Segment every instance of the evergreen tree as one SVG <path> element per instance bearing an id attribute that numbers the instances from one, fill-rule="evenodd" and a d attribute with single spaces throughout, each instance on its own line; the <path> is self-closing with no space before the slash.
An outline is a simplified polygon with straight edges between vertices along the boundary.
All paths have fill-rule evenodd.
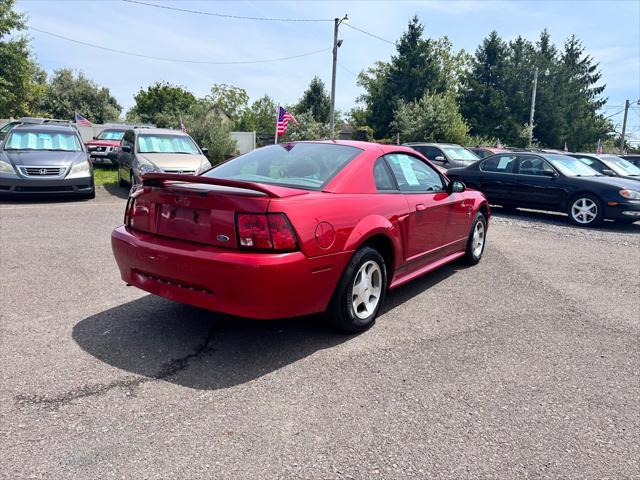
<path id="1" fill-rule="evenodd" d="M 297 113 L 311 112 L 313 119 L 317 122 L 329 122 L 330 108 L 330 98 L 327 92 L 323 81 L 316 75 L 311 81 L 307 89 L 298 103 L 292 109 Z"/>
<path id="2" fill-rule="evenodd" d="M 472 134 L 485 137 L 506 139 L 508 130 L 507 93 L 505 89 L 507 62 L 507 47 L 496 31 L 492 31 L 478 48 L 472 61 L 472 65 L 463 81 L 463 87 L 460 95 L 462 112 L 470 127 Z"/>
<path id="3" fill-rule="evenodd" d="M 378 138 L 392 135 L 391 123 L 399 101 L 411 102 L 420 99 L 425 92 L 440 93 L 456 90 L 458 76 L 465 58 L 463 53 L 454 54 L 449 40 L 445 37 L 438 39 L 423 39 L 424 28 L 416 15 L 409 22 L 407 30 L 396 43 L 396 53 L 389 62 L 378 62 L 371 68 L 359 75 L 358 84 L 364 88 L 366 92 L 358 99 L 366 105 L 368 112 L 369 125 L 373 127 Z"/>

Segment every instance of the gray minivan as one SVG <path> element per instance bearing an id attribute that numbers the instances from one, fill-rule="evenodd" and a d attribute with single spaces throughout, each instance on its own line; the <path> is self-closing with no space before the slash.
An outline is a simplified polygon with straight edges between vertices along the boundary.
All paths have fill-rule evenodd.
<path id="1" fill-rule="evenodd" d="M 10 129 L 4 141 L 0 146 L 0 194 L 9 195 L 32 194 L 73 194 L 89 198 L 95 198 L 93 167 L 88 158 L 88 154 L 77 129 L 71 125 L 47 123 L 48 124 L 21 124 Z"/>

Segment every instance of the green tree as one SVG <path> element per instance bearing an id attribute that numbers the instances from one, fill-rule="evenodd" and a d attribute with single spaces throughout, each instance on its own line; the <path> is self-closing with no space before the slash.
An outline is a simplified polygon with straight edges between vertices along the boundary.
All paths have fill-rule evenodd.
<path id="1" fill-rule="evenodd" d="M 508 47 L 505 70 L 505 76 L 502 86 L 506 95 L 506 111 L 504 112 L 502 142 L 506 144 L 525 148 L 529 139 L 528 128 L 523 127 L 529 122 L 529 113 L 532 85 L 531 81 L 533 72 L 534 52 L 534 44 L 520 36 L 509 42 Z"/>
<path id="2" fill-rule="evenodd" d="M 11 39 L 6 38 L 14 31 L 23 31 L 26 27 L 25 15 L 14 11 L 14 0 L 0 0 L 0 117 L 5 118 L 33 113 L 44 89 L 43 87 L 44 73 L 32 58 L 28 39 L 23 36 L 18 36 Z"/>
<path id="3" fill-rule="evenodd" d="M 313 114 L 309 111 L 296 114 L 297 123 L 289 121 L 288 130 L 285 136 L 279 141 L 292 141 L 315 140 L 325 139 L 329 138 L 329 124 L 326 122 L 319 122 L 314 119 Z"/>
<path id="4" fill-rule="evenodd" d="M 121 108 L 115 98 L 110 95 L 108 88 L 98 86 L 95 82 L 89 79 L 80 71 L 76 76 L 71 69 L 56 70 L 46 85 L 45 92 L 39 106 L 40 112 L 51 117 L 63 119 L 72 119 L 76 111 L 94 123 L 102 123 L 118 119 Z"/>
<path id="5" fill-rule="evenodd" d="M 313 119 L 317 122 L 329 122 L 330 106 L 330 98 L 327 92 L 323 81 L 316 75 L 311 81 L 308 88 L 304 92 L 302 97 L 297 104 L 293 107 L 293 111 L 297 114 L 307 112 L 311 112 Z"/>
<path id="6" fill-rule="evenodd" d="M 243 89 L 232 85 L 224 84 L 214 84 L 211 88 L 210 92 L 204 99 L 213 106 L 214 106 L 223 110 L 235 121 L 239 119 L 242 113 L 247 107 L 249 99 L 247 92 Z"/>
<path id="7" fill-rule="evenodd" d="M 572 148 L 577 149 L 593 143 L 599 138 L 605 138 L 612 129 L 612 125 L 599 112 L 600 108 L 607 102 L 601 96 L 606 86 L 598 84 L 601 78 L 597 65 L 590 56 L 585 55 L 583 44 L 573 35 L 564 43 L 564 49 L 560 57 L 559 71 L 563 80 L 559 87 L 562 103 L 564 118 L 564 127 L 560 134 L 560 141 L 566 141 Z"/>
<path id="8" fill-rule="evenodd" d="M 259 135 L 266 135 L 273 134 L 275 130 L 275 118 L 277 106 L 275 101 L 267 95 L 264 96 L 253 102 L 250 107 L 245 108 L 240 115 L 239 121 L 236 122 L 235 128 L 241 131 L 255 131 Z"/>
<path id="9" fill-rule="evenodd" d="M 166 82 L 156 82 L 145 90 L 140 89 L 138 93 L 134 96 L 135 104 L 127 114 L 127 120 L 137 120 L 146 123 L 151 123 L 163 128 L 168 127 L 178 127 L 180 119 L 190 112 L 191 108 L 196 104 L 196 99 L 194 95 L 182 87 L 170 84 Z"/>
<path id="10" fill-rule="evenodd" d="M 476 51 L 469 70 L 465 76 L 460 94 L 461 111 L 468 123 L 472 134 L 492 138 L 501 138 L 506 139 L 508 127 L 505 121 L 508 116 L 507 107 L 507 93 L 504 88 L 507 57 L 507 46 L 498 35 L 496 31 L 492 31 L 483 41 Z"/>
<path id="11" fill-rule="evenodd" d="M 189 114 L 184 117 L 184 121 L 187 127 L 188 132 L 199 145 L 208 149 L 207 155 L 212 164 L 225 160 L 236 154 L 237 147 L 236 142 L 230 135 L 231 123 L 219 115 L 215 108 L 212 109 L 211 102 L 201 99 L 194 104 L 191 109 Z"/>
<path id="12" fill-rule="evenodd" d="M 422 97 L 425 92 L 443 93 L 457 90 L 459 77 L 467 59 L 465 52 L 453 53 L 451 42 L 445 37 L 438 39 L 423 38 L 424 28 L 416 15 L 409 22 L 407 30 L 396 43 L 396 53 L 389 63 L 379 62 L 359 75 L 358 84 L 366 91 L 358 100 L 364 103 L 368 111 L 367 120 L 369 125 L 373 127 L 377 136 L 389 136 L 391 132 L 391 123 L 399 101 L 411 102 Z"/>
<path id="13" fill-rule="evenodd" d="M 468 128 L 459 111 L 455 96 L 452 92 L 440 93 L 431 93 L 427 92 L 417 101 L 408 101 L 401 100 L 395 113 L 393 125 L 395 129 L 400 135 L 400 140 L 404 142 L 413 141 L 446 142 L 465 144 L 468 138 Z"/>

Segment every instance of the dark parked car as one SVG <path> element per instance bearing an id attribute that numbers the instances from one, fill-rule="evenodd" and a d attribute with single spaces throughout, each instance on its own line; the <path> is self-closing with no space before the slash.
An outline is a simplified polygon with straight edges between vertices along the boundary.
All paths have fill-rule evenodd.
<path id="1" fill-rule="evenodd" d="M 623 155 L 620 157 L 634 164 L 635 166 L 640 167 L 640 154 L 633 154 L 629 155 Z"/>
<path id="2" fill-rule="evenodd" d="M 53 124 L 26 124 L 13 127 L 0 147 L 0 194 L 8 195 L 35 194 L 75 194 L 91 198 L 95 196 L 93 169 L 77 129 L 71 125 Z"/>
<path id="3" fill-rule="evenodd" d="M 426 157 L 434 164 L 447 170 L 454 167 L 464 167 L 478 160 L 480 158 L 465 148 L 456 144 L 434 143 L 428 143 L 412 142 L 403 144 L 417 151 Z"/>
<path id="4" fill-rule="evenodd" d="M 640 186 L 637 181 L 616 177 L 604 176 L 575 158 L 565 155 L 524 152 L 513 152 L 505 154 L 499 154 L 488 157 L 465 168 L 450 169 L 447 173 L 450 179 L 463 181 L 468 186 L 482 191 L 491 203 L 508 208 L 520 207 L 565 212 L 573 224 L 581 226 L 592 226 L 600 224 L 604 219 L 612 219 L 621 223 L 631 223 L 640 219 Z"/>
<path id="5" fill-rule="evenodd" d="M 578 159 L 595 170 L 604 175 L 621 177 L 633 180 L 640 181 L 640 168 L 636 166 L 627 160 L 615 155 L 607 154 L 573 153 L 567 154 Z"/>
<path id="6" fill-rule="evenodd" d="M 467 147 L 467 151 L 468 150 L 475 154 L 478 158 L 482 159 L 497 153 L 507 153 L 511 151 L 503 148 L 491 147 Z"/>

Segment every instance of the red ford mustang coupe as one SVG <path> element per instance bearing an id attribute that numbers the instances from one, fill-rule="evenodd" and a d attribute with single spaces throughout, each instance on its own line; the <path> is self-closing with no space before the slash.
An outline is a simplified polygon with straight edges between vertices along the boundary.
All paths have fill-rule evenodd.
<path id="1" fill-rule="evenodd" d="M 354 333 L 372 326 L 387 291 L 460 257 L 475 265 L 483 253 L 490 211 L 484 195 L 448 178 L 417 152 L 407 147 L 346 141 L 285 143 L 261 148 L 231 160 L 197 176 L 155 173 L 144 175 L 142 185 L 133 189 L 126 207 L 125 224 L 112 232 L 112 248 L 124 282 L 173 300 L 224 313 L 259 319 L 292 317 L 327 311 L 329 320 L 340 329 Z"/>

